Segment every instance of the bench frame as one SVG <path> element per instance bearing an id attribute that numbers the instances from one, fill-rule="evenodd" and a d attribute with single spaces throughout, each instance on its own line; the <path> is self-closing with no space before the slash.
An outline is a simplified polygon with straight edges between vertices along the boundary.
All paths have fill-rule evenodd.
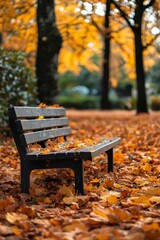
<path id="1" fill-rule="evenodd" d="M 30 174 L 32 170 L 39 169 L 62 168 L 69 168 L 73 170 L 75 178 L 75 191 L 76 193 L 84 195 L 84 165 L 83 167 L 84 160 L 92 160 L 93 158 L 101 153 L 106 153 L 108 157 L 108 172 L 113 172 L 113 149 L 116 145 L 120 143 L 120 138 L 113 138 L 96 145 L 94 145 L 92 150 L 85 148 L 75 151 L 71 150 L 67 151 L 53 152 L 44 154 L 36 152 L 37 153 L 30 153 L 29 150 L 28 145 L 32 143 L 39 143 L 42 147 L 46 147 L 45 142 L 49 139 L 54 137 L 65 136 L 65 137 L 71 133 L 70 127 L 67 127 L 68 123 L 68 119 L 65 117 L 66 113 L 64 108 L 56 108 L 24 107 L 17 106 L 9 108 L 9 122 L 11 131 L 19 153 L 20 159 L 21 185 L 21 193 L 29 193 L 30 183 Z M 38 116 L 43 116 L 47 117 L 46 121 L 42 120 L 38 120 L 39 122 L 35 121 Z M 54 121 L 58 122 L 58 126 L 54 129 L 52 129 L 53 122 Z M 46 129 L 44 122 L 49 126 L 52 126 Z M 36 128 L 40 126 L 41 130 Z M 61 122 L 63 122 L 59 124 L 59 118 Z M 30 132 L 32 128 L 32 132 Z"/>

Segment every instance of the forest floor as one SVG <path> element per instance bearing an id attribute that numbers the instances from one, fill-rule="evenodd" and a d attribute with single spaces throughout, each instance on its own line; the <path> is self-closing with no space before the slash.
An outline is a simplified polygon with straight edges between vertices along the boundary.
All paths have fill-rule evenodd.
<path id="1" fill-rule="evenodd" d="M 12 138 L 1 139 L 0 148 L 0 240 L 28 239 L 39 240 L 145 240 L 160 240 L 160 112 L 153 112 L 149 114 L 136 115 L 134 111 L 82 111 L 70 110 L 66 113 L 70 120 L 70 125 L 73 129 L 71 139 L 74 141 L 86 139 L 92 139 L 92 141 L 101 136 L 112 137 L 110 136 L 121 137 L 121 143 L 114 150 L 114 173 L 107 173 L 106 155 L 102 154 L 94 159 L 93 162 L 85 161 L 85 196 L 78 195 L 74 193 L 74 180 L 73 172 L 68 169 L 61 169 L 39 170 L 31 172 L 31 183 L 30 194 L 24 194 L 20 193 L 19 157 Z"/>

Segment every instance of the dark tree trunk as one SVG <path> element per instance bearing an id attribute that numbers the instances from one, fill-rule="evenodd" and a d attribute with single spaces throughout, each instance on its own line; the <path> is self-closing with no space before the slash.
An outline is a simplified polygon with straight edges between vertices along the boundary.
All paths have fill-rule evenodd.
<path id="1" fill-rule="evenodd" d="M 148 113 L 147 104 L 146 94 L 145 83 L 145 77 L 143 61 L 143 48 L 142 44 L 141 33 L 140 29 L 136 29 L 135 34 L 135 56 L 136 72 L 137 94 L 137 113 Z"/>
<path id="2" fill-rule="evenodd" d="M 109 109 L 111 108 L 109 98 L 109 83 L 110 73 L 109 75 L 110 67 L 110 31 L 109 26 L 110 8 L 110 0 L 107 0 L 106 3 L 105 23 L 105 28 L 106 30 L 104 42 L 104 49 L 103 66 L 102 78 L 101 85 L 101 109 Z"/>
<path id="3" fill-rule="evenodd" d="M 144 70 L 143 53 L 142 36 L 141 25 L 142 27 L 142 18 L 144 10 L 143 5 L 143 1 L 136 0 L 136 6 L 134 20 L 135 24 L 133 30 L 134 34 L 135 48 L 135 56 L 136 74 L 137 92 L 137 113 L 148 113 L 147 102 L 145 84 L 145 75 Z"/>
<path id="4" fill-rule="evenodd" d="M 55 100 L 55 98 L 58 92 L 57 81 L 57 76 L 58 56 L 62 43 L 62 39 L 58 29 L 57 28 L 55 22 L 54 0 L 37 0 L 37 15 L 38 37 L 38 45 L 37 49 L 36 68 L 36 72 L 38 83 L 38 89 L 39 101 L 48 104 L 53 104 Z"/>

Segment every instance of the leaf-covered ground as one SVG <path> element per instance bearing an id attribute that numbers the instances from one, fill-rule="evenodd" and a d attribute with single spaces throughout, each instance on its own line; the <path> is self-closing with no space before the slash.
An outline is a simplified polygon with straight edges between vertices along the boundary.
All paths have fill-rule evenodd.
<path id="1" fill-rule="evenodd" d="M 111 112 L 85 111 L 81 112 L 75 111 L 69 111 L 68 114 L 73 131 L 72 140 L 90 138 L 95 141 L 100 136 L 118 136 L 122 138 L 121 144 L 114 149 L 114 173 L 107 174 L 107 165 L 106 156 L 103 154 L 95 158 L 93 162 L 85 161 L 85 196 L 75 195 L 74 188 L 73 174 L 71 170 L 67 169 L 54 169 L 42 171 L 33 171 L 31 175 L 31 184 L 30 195 L 20 193 L 19 158 L 12 139 L 1 139 L 0 154 L 0 240 L 26 239 L 43 240 L 41 239 L 56 240 L 118 240 L 156 240 L 160 239 L 160 113 L 154 113 L 147 115 L 141 115 L 137 116 L 132 112 L 115 111 Z"/>

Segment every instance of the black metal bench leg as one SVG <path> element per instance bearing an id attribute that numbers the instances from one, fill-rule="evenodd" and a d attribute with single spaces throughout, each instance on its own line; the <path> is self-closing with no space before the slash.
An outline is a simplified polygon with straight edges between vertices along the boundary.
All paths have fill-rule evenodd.
<path id="1" fill-rule="evenodd" d="M 30 183 L 30 175 L 31 169 L 29 168 L 27 163 L 21 163 L 21 193 L 29 193 Z"/>
<path id="2" fill-rule="evenodd" d="M 75 163 L 74 168 L 72 168 L 74 172 L 75 176 L 75 192 L 79 194 L 84 195 L 84 173 L 83 160 L 80 159 L 80 160 L 75 161 Z"/>
<path id="3" fill-rule="evenodd" d="M 113 172 L 113 148 L 111 149 L 106 152 L 108 156 L 108 172 Z"/>

